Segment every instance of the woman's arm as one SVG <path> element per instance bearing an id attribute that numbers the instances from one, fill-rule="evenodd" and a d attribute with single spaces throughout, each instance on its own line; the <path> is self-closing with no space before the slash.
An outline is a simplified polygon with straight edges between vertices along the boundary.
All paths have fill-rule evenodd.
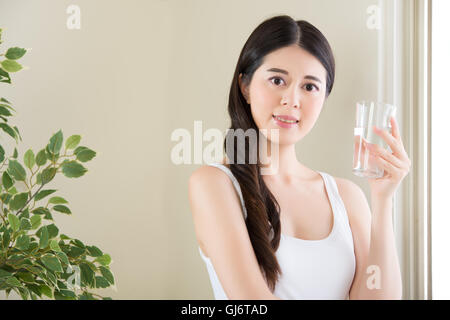
<path id="1" fill-rule="evenodd" d="M 402 295 L 402 288 L 401 275 L 398 258 L 395 245 L 395 240 L 392 222 L 392 203 L 388 201 L 381 201 L 372 196 L 372 213 L 364 193 L 359 186 L 349 180 L 340 178 L 336 178 L 339 188 L 339 192 L 343 199 L 349 219 L 353 236 L 356 260 L 356 271 L 349 295 L 349 299 L 401 299 Z"/>
<path id="2" fill-rule="evenodd" d="M 258 264 L 247 230 L 239 198 L 230 178 L 220 169 L 210 166 L 203 166 L 193 172 L 189 180 L 189 198 L 197 239 L 205 249 L 205 254 L 210 258 L 224 291 L 229 299 L 258 300 L 278 299 L 270 291 L 264 279 Z"/>

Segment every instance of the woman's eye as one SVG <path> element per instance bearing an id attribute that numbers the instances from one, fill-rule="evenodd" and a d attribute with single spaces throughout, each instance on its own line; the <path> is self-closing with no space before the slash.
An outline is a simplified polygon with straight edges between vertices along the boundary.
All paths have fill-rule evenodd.
<path id="1" fill-rule="evenodd" d="M 305 85 L 307 86 L 305 87 L 310 87 L 308 88 L 314 87 L 316 90 L 317 92 L 319 90 L 318 87 L 311 83 L 309 83 Z M 308 90 L 306 91 L 310 91 L 312 90 Z"/>
<path id="2" fill-rule="evenodd" d="M 284 81 L 282 78 L 278 77 L 274 77 L 268 80 L 272 81 L 270 82 L 278 86 L 279 86 L 281 80 L 283 83 Z M 311 92 L 315 87 L 316 91 L 319 91 L 319 88 L 315 85 L 311 83 L 309 83 L 304 86 L 307 87 L 307 91 Z"/>
<path id="3" fill-rule="evenodd" d="M 277 86 L 278 86 L 278 84 L 273 82 L 272 80 L 280 80 L 284 82 L 285 81 L 281 78 L 277 77 L 274 77 L 269 80 Z"/>

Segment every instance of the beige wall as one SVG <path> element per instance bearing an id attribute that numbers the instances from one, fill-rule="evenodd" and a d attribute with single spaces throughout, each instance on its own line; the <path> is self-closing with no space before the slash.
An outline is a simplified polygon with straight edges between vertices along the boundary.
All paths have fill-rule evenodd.
<path id="1" fill-rule="evenodd" d="M 229 124 L 226 108 L 229 86 L 240 50 L 253 29 L 265 19 L 279 13 L 309 21 L 323 32 L 334 50 L 337 66 L 334 88 L 313 130 L 297 146 L 298 158 L 309 167 L 353 180 L 368 192 L 366 181 L 351 174 L 354 101 L 361 99 L 377 99 L 377 34 L 366 27 L 367 9 L 375 1 L 363 0 L 328 1 L 306 0 L 279 1 L 159 0 L 106 1 L 69 0 L 0 0 L 0 27 L 4 28 L 4 47 L 19 46 L 33 49 L 21 60 L 29 69 L 13 75 L 13 86 L 1 85 L 1 95 L 13 102 L 18 114 L 11 121 L 20 128 L 23 140 L 18 149 L 21 159 L 28 148 L 38 151 L 47 144 L 49 137 L 61 128 L 65 137 L 74 134 L 82 134 L 82 143 L 98 152 L 97 157 L 87 164 L 89 171 L 86 176 L 73 180 L 60 176 L 52 184 L 59 194 L 69 200 L 73 216 L 55 215 L 56 224 L 62 232 L 98 246 L 113 257 L 111 268 L 117 280 L 117 291 L 106 289 L 99 292 L 117 299 L 209 299 L 213 296 L 205 266 L 198 253 L 187 193 L 187 181 L 190 173 L 200 165 L 174 165 L 170 159 L 170 152 L 175 143 L 169 137 L 176 128 L 186 128 L 193 134 L 194 120 L 203 120 L 203 130 L 216 127 L 224 133 Z M 66 7 L 75 3 L 81 8 L 81 30 L 68 30 Z M 1 144 L 12 146 L 8 138 L 2 138 Z"/>

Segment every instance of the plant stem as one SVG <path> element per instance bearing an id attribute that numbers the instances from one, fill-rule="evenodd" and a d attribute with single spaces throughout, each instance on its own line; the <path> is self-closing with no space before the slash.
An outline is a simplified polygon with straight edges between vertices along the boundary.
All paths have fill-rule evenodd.
<path id="1" fill-rule="evenodd" d="M 33 197 L 35 197 L 36 194 L 42 189 L 45 184 L 42 184 L 34 194 L 35 195 L 32 195 L 28 201 L 26 203 L 16 214 L 17 215 L 21 213 L 26 207 Z"/>
<path id="2" fill-rule="evenodd" d="M 0 171 L 1 170 L 7 159 L 8 161 L 8 158 L 5 158 L 0 167 Z"/>
<path id="3" fill-rule="evenodd" d="M 5 217 L 0 211 L 0 215 L 5 225 L 6 228 L 7 223 L 6 222 Z"/>

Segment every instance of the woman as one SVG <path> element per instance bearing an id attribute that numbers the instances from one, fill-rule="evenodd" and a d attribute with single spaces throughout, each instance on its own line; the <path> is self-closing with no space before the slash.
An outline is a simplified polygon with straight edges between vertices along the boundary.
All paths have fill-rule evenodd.
<path id="1" fill-rule="evenodd" d="M 224 143 L 226 157 L 222 163 L 205 165 L 193 172 L 189 181 L 189 197 L 200 254 L 207 266 L 216 299 L 401 299 L 402 290 L 400 269 L 395 246 L 392 222 L 392 199 L 395 191 L 409 170 L 410 161 L 404 149 L 396 121 L 391 119 L 392 135 L 386 131 L 374 131 L 391 146 L 392 153 L 375 145 L 370 149 L 373 159 L 386 171 L 382 178 L 369 180 L 371 191 L 371 209 L 362 190 L 354 182 L 310 169 L 296 159 L 295 144 L 312 129 L 333 86 L 335 67 L 333 54 L 328 42 L 319 30 L 306 21 L 296 21 L 285 15 L 271 18 L 260 24 L 249 37 L 239 57 L 230 90 L 228 110 L 231 120 L 231 129 L 279 130 L 278 140 L 270 132 L 262 138 L 271 162 L 262 161 L 258 154 L 257 162 L 236 163 L 233 156 L 237 150 Z M 273 143 L 277 143 L 276 166 L 271 149 Z M 270 169 L 274 174 L 262 174 L 262 169 Z"/>

